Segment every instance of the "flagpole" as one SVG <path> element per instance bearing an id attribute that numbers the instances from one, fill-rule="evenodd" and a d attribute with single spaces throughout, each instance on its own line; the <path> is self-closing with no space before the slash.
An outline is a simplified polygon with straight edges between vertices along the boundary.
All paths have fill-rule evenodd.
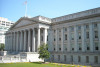
<path id="1" fill-rule="evenodd" d="M 25 10 L 25 18 L 27 15 L 27 2 L 26 0 L 25 5 L 26 5 Z"/>

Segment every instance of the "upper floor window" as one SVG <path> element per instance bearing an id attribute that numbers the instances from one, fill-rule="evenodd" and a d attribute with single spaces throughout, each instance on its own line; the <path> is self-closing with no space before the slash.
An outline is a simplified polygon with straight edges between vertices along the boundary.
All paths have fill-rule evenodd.
<path id="1" fill-rule="evenodd" d="M 98 38 L 98 31 L 94 31 L 94 38 Z"/>
<path id="2" fill-rule="evenodd" d="M 89 29 L 89 25 L 86 25 L 86 29 Z"/>
<path id="3" fill-rule="evenodd" d="M 95 23 L 94 26 L 94 28 L 97 28 L 97 23 Z"/>
<path id="4" fill-rule="evenodd" d="M 81 45 L 81 43 L 79 43 L 78 46 L 79 46 L 79 50 L 82 50 Z"/>
<path id="5" fill-rule="evenodd" d="M 74 31 L 74 27 L 71 27 L 71 31 Z"/>
<path id="6" fill-rule="evenodd" d="M 99 50 L 98 46 L 98 42 L 95 42 L 95 50 Z"/>
<path id="7" fill-rule="evenodd" d="M 74 35 L 75 34 L 71 33 L 71 40 L 74 40 Z"/>
<path id="8" fill-rule="evenodd" d="M 89 32 L 86 32 L 86 38 L 89 39 Z"/>
<path id="9" fill-rule="evenodd" d="M 67 34 L 65 34 L 65 40 L 67 40 Z"/>
<path id="10" fill-rule="evenodd" d="M 81 39 L 81 33 L 79 33 L 79 39 Z"/>
<path id="11" fill-rule="evenodd" d="M 86 49 L 89 50 L 90 50 L 90 44 L 88 43 L 86 43 Z"/>
<path id="12" fill-rule="evenodd" d="M 67 30 L 67 28 L 63 28 L 65 29 L 66 32 Z"/>
<path id="13" fill-rule="evenodd" d="M 81 30 L 81 26 L 78 26 L 78 30 Z"/>

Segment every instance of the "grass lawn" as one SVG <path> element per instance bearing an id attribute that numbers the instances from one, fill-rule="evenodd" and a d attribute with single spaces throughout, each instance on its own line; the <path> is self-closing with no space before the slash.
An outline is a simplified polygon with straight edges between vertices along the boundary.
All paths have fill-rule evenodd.
<path id="1" fill-rule="evenodd" d="M 88 66 L 83 66 L 79 65 L 81 66 L 75 65 L 64 64 L 52 63 L 44 64 L 36 62 L 37 63 L 0 63 L 0 67 L 86 67 Z M 90 67 L 89 65 L 88 67 Z"/>

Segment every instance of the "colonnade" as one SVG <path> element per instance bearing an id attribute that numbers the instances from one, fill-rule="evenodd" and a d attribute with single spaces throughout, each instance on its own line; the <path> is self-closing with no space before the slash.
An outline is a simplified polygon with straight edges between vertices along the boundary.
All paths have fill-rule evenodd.
<path id="1" fill-rule="evenodd" d="M 8 51 L 10 51 L 14 52 L 12 51 L 19 52 L 37 52 L 39 47 L 41 43 L 40 44 L 41 40 L 40 42 L 41 38 L 40 40 L 41 35 L 40 37 L 41 33 L 41 29 L 43 29 L 43 43 L 47 43 L 47 28 L 32 28 L 34 29 L 30 28 L 32 29 L 19 30 L 21 31 L 17 30 L 19 31 L 11 31 L 6 33 L 6 39 L 5 41 L 6 47 L 4 48 Z"/>

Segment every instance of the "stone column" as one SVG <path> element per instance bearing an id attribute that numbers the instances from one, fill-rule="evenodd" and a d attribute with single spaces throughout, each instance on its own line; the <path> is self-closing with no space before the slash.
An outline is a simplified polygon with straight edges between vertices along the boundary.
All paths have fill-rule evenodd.
<path id="1" fill-rule="evenodd" d="M 20 51 L 22 51 L 22 31 L 20 31 Z"/>
<path id="2" fill-rule="evenodd" d="M 90 40 L 89 38 L 90 42 L 90 51 L 93 52 L 93 26 L 91 22 L 89 25 L 89 34 Z"/>
<path id="3" fill-rule="evenodd" d="M 43 41 L 46 45 L 47 43 L 47 30 L 48 29 L 44 28 L 43 35 Z"/>
<path id="4" fill-rule="evenodd" d="M 14 40 L 13 44 L 14 42 L 13 47 L 14 52 L 15 50 L 15 46 L 16 42 L 15 44 L 16 38 L 15 40 L 16 36 L 15 38 L 15 31 L 14 34 Z"/>
<path id="5" fill-rule="evenodd" d="M 79 51 L 78 50 L 78 34 L 77 25 L 75 25 L 74 28 L 74 41 L 75 47 L 74 45 L 75 49 L 75 52 Z"/>
<path id="6" fill-rule="evenodd" d="M 38 44 L 37 49 L 40 47 L 40 28 L 38 28 L 38 37 L 37 46 Z"/>
<path id="7" fill-rule="evenodd" d="M 26 30 L 24 30 L 24 51 L 26 51 Z"/>
<path id="8" fill-rule="evenodd" d="M 26 51 L 30 52 L 30 36 L 31 32 L 29 28 L 28 33 L 28 48 L 27 46 L 28 50 Z"/>
<path id="9" fill-rule="evenodd" d="M 13 40 L 12 42 L 13 38 L 13 34 L 12 36 L 13 33 L 11 31 L 11 51 L 14 51 L 12 50 L 13 48 Z"/>
<path id="10" fill-rule="evenodd" d="M 99 52 L 100 50 L 100 23 L 98 23 L 98 32 L 99 44 L 98 42 Z"/>
<path id="11" fill-rule="evenodd" d="M 70 47 L 71 43 L 70 45 L 71 36 L 70 31 L 70 27 L 68 27 L 68 43 L 67 48 L 68 50 L 66 51 L 70 52 Z"/>
<path id="12" fill-rule="evenodd" d="M 55 50 L 57 53 L 57 49 L 58 41 L 58 37 L 57 33 L 58 35 L 58 30 L 56 28 L 56 33 L 55 38 L 56 36 L 55 40 L 56 38 L 55 46 Z"/>
<path id="13" fill-rule="evenodd" d="M 63 49 L 64 41 L 64 31 L 62 27 L 61 32 L 61 50 L 63 53 Z"/>
<path id="14" fill-rule="evenodd" d="M 82 39 L 82 52 L 85 52 L 85 44 L 86 46 L 85 39 L 85 26 L 83 24 L 81 27 L 82 37 L 81 35 Z"/>
<path id="15" fill-rule="evenodd" d="M 32 52 L 35 52 L 35 31 L 33 27 L 32 31 L 33 29 L 33 38 L 32 41 L 33 39 L 32 44 Z"/>
<path id="16" fill-rule="evenodd" d="M 19 32 L 17 32 L 17 40 L 16 49 L 17 47 L 16 51 L 18 52 L 18 48 L 19 42 Z"/>

